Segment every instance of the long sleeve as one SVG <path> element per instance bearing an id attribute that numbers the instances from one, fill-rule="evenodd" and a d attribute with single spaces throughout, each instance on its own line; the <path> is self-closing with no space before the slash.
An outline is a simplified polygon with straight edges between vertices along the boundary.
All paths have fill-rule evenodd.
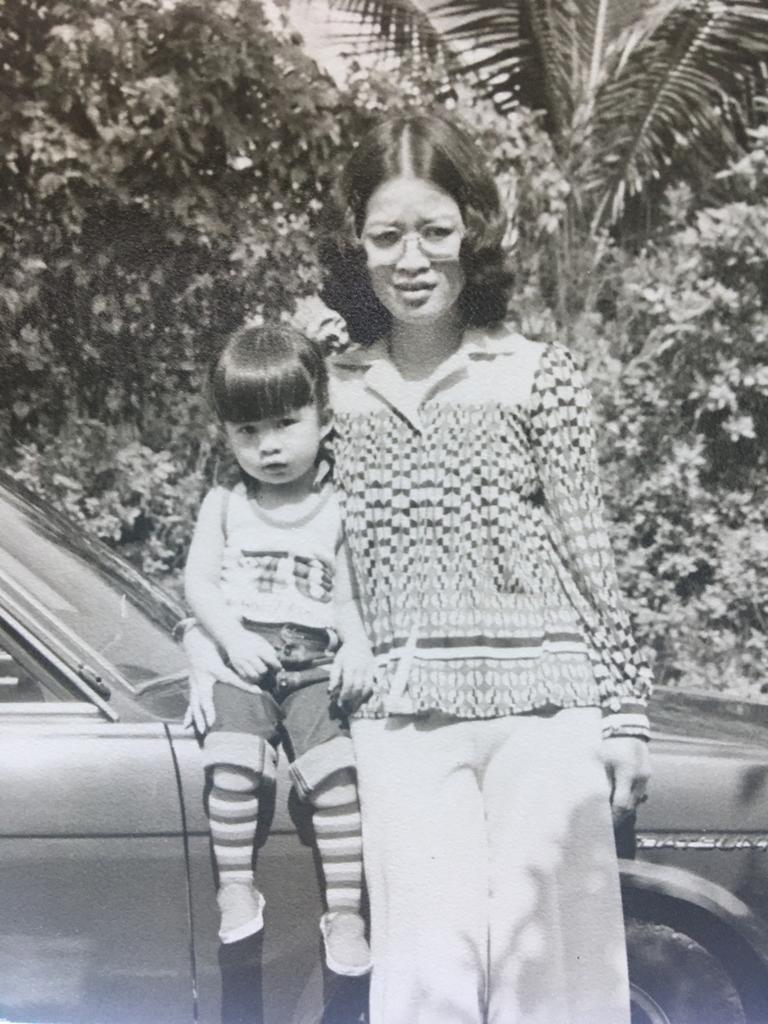
<path id="1" fill-rule="evenodd" d="M 547 346 L 533 381 L 529 406 L 529 430 L 549 520 L 553 547 L 562 567 L 564 588 L 582 618 L 593 670 L 601 695 L 604 735 L 649 737 L 646 709 L 652 681 L 651 671 L 639 653 L 622 603 L 604 515 L 591 413 L 591 397 L 570 353 L 558 346 Z"/>

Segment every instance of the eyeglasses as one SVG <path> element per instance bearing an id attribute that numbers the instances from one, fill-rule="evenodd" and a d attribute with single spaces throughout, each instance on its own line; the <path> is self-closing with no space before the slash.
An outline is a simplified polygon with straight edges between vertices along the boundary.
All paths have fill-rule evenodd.
<path id="1" fill-rule="evenodd" d="M 362 240 L 369 257 L 374 259 L 380 265 L 396 264 L 404 256 L 408 242 L 415 242 L 424 257 L 435 262 L 458 259 L 464 234 L 463 226 L 455 225 L 426 225 L 415 231 L 405 232 L 395 227 L 376 227 L 362 232 Z"/>

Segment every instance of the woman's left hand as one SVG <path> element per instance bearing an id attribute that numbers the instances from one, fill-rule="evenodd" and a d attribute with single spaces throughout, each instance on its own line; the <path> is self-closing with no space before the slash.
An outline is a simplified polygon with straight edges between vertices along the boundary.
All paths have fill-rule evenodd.
<path id="1" fill-rule="evenodd" d="M 346 640 L 336 655 L 330 671 L 329 692 L 338 704 L 353 712 L 372 695 L 375 673 L 375 663 L 368 643 L 361 640 Z"/>
<path id="2" fill-rule="evenodd" d="M 602 757 L 611 788 L 611 806 L 615 825 L 619 824 L 635 811 L 637 805 L 645 799 L 650 773 L 649 745 L 645 740 L 634 737 L 612 736 L 602 740 Z"/>

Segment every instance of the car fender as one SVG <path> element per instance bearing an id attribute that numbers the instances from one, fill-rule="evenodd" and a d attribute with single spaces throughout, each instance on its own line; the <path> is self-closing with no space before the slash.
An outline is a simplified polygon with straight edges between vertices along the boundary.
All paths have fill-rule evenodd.
<path id="1" fill-rule="evenodd" d="M 626 916 L 667 925 L 690 936 L 711 952 L 726 968 L 749 1005 L 758 1007 L 761 1014 L 768 1014 L 765 994 L 768 990 L 768 928 L 765 921 L 729 890 L 697 874 L 678 867 L 639 860 L 619 859 L 622 894 Z"/>

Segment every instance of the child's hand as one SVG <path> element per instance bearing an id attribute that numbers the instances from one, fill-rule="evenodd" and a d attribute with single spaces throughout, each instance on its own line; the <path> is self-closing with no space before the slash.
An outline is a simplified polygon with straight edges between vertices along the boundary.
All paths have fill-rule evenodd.
<path id="1" fill-rule="evenodd" d="M 190 663 L 189 688 L 189 703 L 184 720 L 184 726 L 188 728 L 194 727 L 200 734 L 205 733 L 215 722 L 215 711 L 213 699 L 213 688 L 217 681 L 238 683 L 239 679 L 233 671 L 226 666 L 218 649 L 210 637 L 195 624 L 185 633 L 183 644 Z"/>
<path id="2" fill-rule="evenodd" d="M 367 700 L 372 693 L 375 676 L 375 662 L 370 647 L 367 642 L 361 639 L 345 641 L 337 654 L 331 667 L 330 675 L 329 690 L 339 705 L 343 705 L 350 710 L 354 710 Z"/>
<path id="3" fill-rule="evenodd" d="M 225 665 L 220 656 L 215 651 L 215 661 L 212 655 L 209 659 L 210 665 L 190 663 L 189 688 L 189 703 L 183 723 L 186 728 L 194 727 L 198 733 L 203 734 L 212 726 L 215 720 L 215 709 L 213 697 L 214 684 L 218 681 L 239 683 L 239 679 L 235 673 Z"/>
<path id="4" fill-rule="evenodd" d="M 213 699 L 213 690 L 216 679 L 216 675 L 206 670 L 191 666 L 189 678 L 189 704 L 184 717 L 184 727 L 189 728 L 194 727 L 197 733 L 203 734 L 212 726 L 215 720 L 215 709 Z"/>
<path id="5" fill-rule="evenodd" d="M 271 644 L 258 634 L 245 629 L 241 629 L 226 643 L 226 653 L 231 666 L 240 677 L 253 682 L 257 682 L 271 670 L 277 671 L 282 667 L 274 649 Z"/>

